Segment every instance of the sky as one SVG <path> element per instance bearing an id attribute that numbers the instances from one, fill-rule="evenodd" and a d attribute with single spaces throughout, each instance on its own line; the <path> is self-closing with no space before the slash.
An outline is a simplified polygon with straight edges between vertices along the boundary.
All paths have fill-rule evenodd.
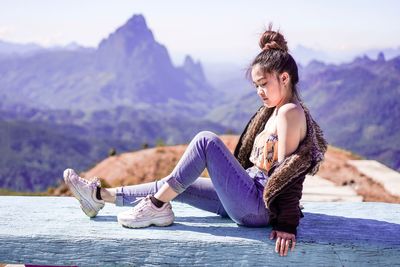
<path id="1" fill-rule="evenodd" d="M 37 43 L 45 46 L 62 45 L 74 42 L 84 46 L 96 47 L 102 39 L 106 37 L 135 14 L 143 14 L 157 41 L 165 45 L 176 63 L 182 60 L 187 53 L 203 61 L 217 62 L 221 61 L 228 62 L 243 61 L 254 56 L 259 51 L 258 38 L 269 22 L 273 22 L 275 28 L 279 28 L 286 38 L 290 49 L 294 49 L 298 45 L 325 51 L 353 51 L 380 48 L 400 48 L 400 1 L 392 0 L 352 0 L 332 1 L 300 0 L 296 1 L 240 0 L 121 0 L 0 0 L 0 40 L 21 43 Z"/>

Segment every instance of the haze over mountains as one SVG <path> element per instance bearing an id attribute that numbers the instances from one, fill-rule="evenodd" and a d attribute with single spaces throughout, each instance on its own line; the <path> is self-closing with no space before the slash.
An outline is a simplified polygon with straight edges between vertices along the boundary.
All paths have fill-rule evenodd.
<path id="1" fill-rule="evenodd" d="M 109 149 L 114 148 L 119 152 L 136 150 L 147 144 L 153 146 L 157 143 L 173 144 L 186 143 L 200 130 L 210 130 L 220 134 L 227 132 L 240 133 L 249 118 L 261 104 L 255 92 L 240 73 L 225 77 L 224 82 L 216 86 L 210 84 L 200 63 L 187 56 L 182 66 L 173 66 L 166 47 L 156 41 L 143 16 L 135 15 L 123 25 L 100 42 L 98 48 L 76 48 L 57 50 L 41 50 L 23 55 L 0 57 L 0 152 L 0 186 L 16 190 L 43 190 L 60 180 L 63 168 L 72 167 L 82 171 L 106 157 Z M 346 64 L 335 65 L 314 61 L 301 68 L 301 92 L 313 115 L 321 125 L 330 143 L 352 150 L 364 156 L 377 159 L 395 168 L 400 169 L 399 128 L 397 121 L 400 116 L 398 100 L 400 92 L 400 56 L 386 61 L 382 54 L 376 61 L 364 56 Z"/>

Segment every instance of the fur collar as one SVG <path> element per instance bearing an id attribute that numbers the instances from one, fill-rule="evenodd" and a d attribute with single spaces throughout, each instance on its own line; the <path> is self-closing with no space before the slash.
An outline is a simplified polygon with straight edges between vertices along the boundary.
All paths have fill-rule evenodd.
<path id="1" fill-rule="evenodd" d="M 307 128 L 307 135 L 299 145 L 296 151 L 282 161 L 279 165 L 275 167 L 264 189 L 263 196 L 266 207 L 269 208 L 271 201 L 281 192 L 283 188 L 292 183 L 306 174 L 314 175 L 317 171 L 327 149 L 327 143 L 319 126 L 313 119 L 307 107 L 302 103 L 300 103 L 305 113 Z M 241 135 L 238 143 L 235 149 L 234 155 L 245 169 L 253 165 L 249 160 L 249 158 L 256 135 L 262 131 L 268 118 L 272 115 L 273 108 L 269 108 L 262 106 L 252 117 Z"/>

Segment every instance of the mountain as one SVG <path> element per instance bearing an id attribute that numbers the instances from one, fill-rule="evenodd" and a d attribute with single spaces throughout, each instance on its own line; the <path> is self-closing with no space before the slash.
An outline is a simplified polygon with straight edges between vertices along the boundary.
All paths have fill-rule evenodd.
<path id="1" fill-rule="evenodd" d="M 399 56 L 400 54 L 400 45 L 399 47 L 393 48 L 375 49 L 370 49 L 363 52 L 362 54 L 367 56 L 371 58 L 378 58 L 380 55 L 381 54 L 385 56 L 385 58 L 390 59 L 392 59 Z"/>
<path id="2" fill-rule="evenodd" d="M 61 179 L 62 170 L 67 167 L 85 169 L 106 155 L 111 148 L 119 152 L 137 150 L 144 146 L 154 146 L 158 144 L 174 144 L 188 142 L 198 131 L 207 130 L 224 133 L 227 128 L 204 118 L 205 114 L 215 106 L 222 94 L 215 91 L 205 78 L 201 63 L 188 56 L 182 66 L 173 66 L 166 47 L 156 42 L 151 31 L 147 26 L 143 16 L 135 15 L 127 22 L 101 41 L 97 48 L 59 49 L 40 50 L 31 55 L 0 58 L 0 121 L 2 128 L 0 132 L 1 148 L 4 153 L 0 165 L 0 186 L 16 190 L 38 191 L 54 185 Z"/>
<path id="3" fill-rule="evenodd" d="M 293 56 L 299 64 L 305 65 L 309 64 L 309 62 L 313 60 L 317 60 L 327 62 L 332 61 L 333 57 L 328 54 L 327 52 L 314 49 L 300 45 L 297 45 L 291 52 Z M 334 59 L 339 60 L 344 60 L 345 58 L 348 59 L 349 55 L 345 55 L 339 58 L 335 56 Z"/>
<path id="4" fill-rule="evenodd" d="M 189 108 L 197 114 L 203 113 L 212 107 L 214 103 L 206 100 L 211 97 L 217 99 L 221 96 L 209 84 L 202 73 L 201 64 L 190 66 L 190 57 L 186 60 L 184 66 L 178 67 L 173 66 L 167 50 L 164 46 L 155 41 L 153 34 L 146 24 L 143 16 L 135 15 L 114 32 L 100 42 L 98 48 L 92 49 L 41 51 L 29 57 L 13 57 L 0 60 L 0 94 L 9 102 L 22 103 L 32 107 L 44 109 L 61 109 L 94 110 L 113 108 L 117 106 L 144 106 L 150 108 L 154 105 L 174 105 L 178 103 Z M 194 71 L 188 71 L 189 67 L 194 67 Z"/>
<path id="5" fill-rule="evenodd" d="M 72 42 L 64 46 L 60 45 L 49 47 L 47 48 L 37 44 L 33 43 L 22 44 L 4 41 L 0 40 L 0 58 L 9 57 L 23 57 L 30 56 L 38 52 L 49 51 L 71 51 L 82 50 L 87 49 L 74 42 Z"/>
<path id="6" fill-rule="evenodd" d="M 382 55 L 378 59 L 372 60 L 366 56 L 357 58 L 353 62 L 336 66 L 321 66 L 318 72 L 315 68 L 308 70 L 307 66 L 304 70 L 303 95 L 308 101 L 321 125 L 324 129 L 331 144 L 348 149 L 366 157 L 378 160 L 398 170 L 400 169 L 400 125 L 398 121 L 400 117 L 400 104 L 398 100 L 400 96 L 400 57 L 386 61 Z"/>
<path id="7" fill-rule="evenodd" d="M 31 54 L 40 50 L 44 49 L 44 48 L 36 44 L 32 43 L 25 44 L 21 44 L 3 41 L 0 40 L 0 56 L 4 56 L 21 55 Z"/>
<path id="8" fill-rule="evenodd" d="M 291 52 L 294 57 L 299 64 L 303 65 L 307 65 L 313 60 L 325 62 L 335 64 L 340 64 L 353 61 L 355 58 L 360 57 L 366 56 L 375 59 L 379 57 L 379 54 L 384 54 L 387 59 L 392 59 L 400 55 L 400 47 L 394 48 L 370 49 L 363 51 L 340 50 L 336 50 L 327 51 L 314 49 L 301 45 L 297 45 Z"/>

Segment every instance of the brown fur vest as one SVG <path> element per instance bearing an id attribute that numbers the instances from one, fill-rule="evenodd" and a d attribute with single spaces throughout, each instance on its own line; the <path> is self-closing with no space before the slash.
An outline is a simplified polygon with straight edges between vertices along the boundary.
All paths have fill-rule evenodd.
<path id="1" fill-rule="evenodd" d="M 281 162 L 273 171 L 264 189 L 263 197 L 266 207 L 269 208 L 272 201 L 282 190 L 286 186 L 292 183 L 295 179 L 307 174 L 314 175 L 317 171 L 327 149 L 327 143 L 319 126 L 312 118 L 308 109 L 301 103 L 302 108 L 304 109 L 307 125 L 307 132 L 306 136 L 295 151 Z M 255 138 L 263 129 L 268 119 L 272 115 L 273 109 L 262 106 L 252 117 L 245 128 L 234 151 L 234 155 L 245 169 L 249 168 L 253 165 L 249 159 Z"/>

